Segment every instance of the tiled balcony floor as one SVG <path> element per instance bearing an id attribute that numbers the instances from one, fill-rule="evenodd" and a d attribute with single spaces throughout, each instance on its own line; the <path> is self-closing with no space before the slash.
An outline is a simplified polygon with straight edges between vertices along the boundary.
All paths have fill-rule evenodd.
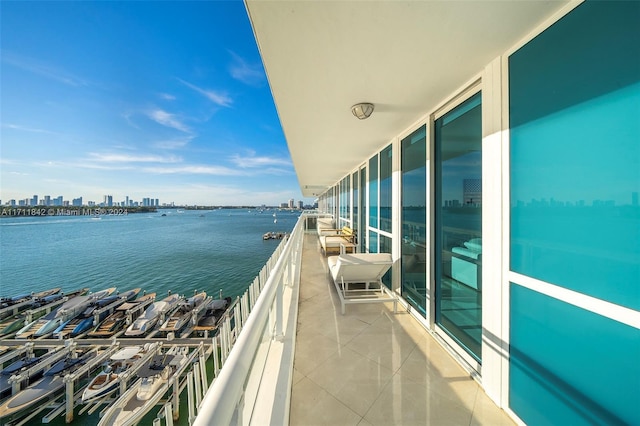
<path id="1" fill-rule="evenodd" d="M 305 238 L 300 289 L 298 323 L 290 417 L 290 424 L 295 426 L 322 425 L 513 425 L 508 416 L 491 401 L 479 386 L 420 325 L 399 307 L 397 314 L 393 314 L 392 304 L 347 305 L 345 316 L 341 315 L 338 296 L 327 272 L 326 259 L 320 253 L 316 236 L 308 234 Z"/>

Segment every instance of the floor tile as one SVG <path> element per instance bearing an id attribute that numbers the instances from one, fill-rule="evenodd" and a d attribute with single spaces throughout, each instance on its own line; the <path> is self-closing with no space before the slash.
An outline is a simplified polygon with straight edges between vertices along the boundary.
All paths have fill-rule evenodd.
<path id="1" fill-rule="evenodd" d="M 311 426 L 315 425 L 340 426 L 358 425 L 362 418 L 355 413 L 319 386 L 305 377 L 303 380 L 293 387 L 290 416 L 290 425 L 295 426 Z"/>
<path id="2" fill-rule="evenodd" d="M 392 371 L 347 348 L 342 348 L 307 376 L 361 416 L 365 414 L 392 377 Z"/>

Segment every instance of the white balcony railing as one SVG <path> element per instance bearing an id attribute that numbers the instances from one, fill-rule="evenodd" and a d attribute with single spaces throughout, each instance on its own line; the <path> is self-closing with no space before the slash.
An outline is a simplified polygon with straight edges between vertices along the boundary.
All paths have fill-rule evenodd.
<path id="1" fill-rule="evenodd" d="M 303 239 L 307 220 L 311 215 L 303 214 L 288 237 L 282 241 L 251 286 L 235 306 L 233 314 L 222 326 L 219 334 L 214 339 L 214 343 L 220 347 L 220 357 L 215 356 L 214 379 L 198 408 L 198 412 L 193 424 L 197 426 L 209 425 L 288 424 L 290 392 L 293 369 L 298 293 Z"/>

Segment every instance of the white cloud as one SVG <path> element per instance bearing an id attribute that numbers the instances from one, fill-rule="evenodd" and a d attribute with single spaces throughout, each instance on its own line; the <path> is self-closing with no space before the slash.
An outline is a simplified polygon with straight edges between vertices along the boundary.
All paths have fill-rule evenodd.
<path id="1" fill-rule="evenodd" d="M 184 165 L 186 166 L 174 167 L 146 167 L 141 170 L 144 172 L 158 174 L 181 174 L 204 175 L 227 176 L 239 176 L 245 174 L 238 170 L 220 166 L 198 165 Z"/>
<path id="2" fill-rule="evenodd" d="M 242 57 L 231 51 L 229 51 L 232 57 L 232 61 L 229 67 L 229 72 L 233 78 L 251 86 L 259 86 L 263 85 L 266 78 L 262 67 L 258 64 L 248 64 Z"/>
<path id="3" fill-rule="evenodd" d="M 176 99 L 177 98 L 173 95 L 165 93 L 160 93 L 159 96 L 161 99 L 166 100 L 172 101 Z"/>
<path id="4" fill-rule="evenodd" d="M 237 166 L 241 168 L 249 168 L 268 167 L 272 166 L 291 167 L 292 165 L 291 161 L 287 159 L 283 158 L 272 157 L 264 156 L 253 156 L 255 155 L 245 156 L 235 155 L 230 158 L 231 162 Z"/>
<path id="5" fill-rule="evenodd" d="M 14 130 L 29 132 L 34 133 L 54 134 L 58 134 L 58 133 L 51 131 L 43 129 L 33 128 L 28 127 L 14 124 L 4 124 L 3 122 L 2 127 Z"/>
<path id="6" fill-rule="evenodd" d="M 156 109 L 147 112 L 147 117 L 161 125 L 188 133 L 190 133 L 190 129 L 183 123 L 173 114 L 172 114 L 160 109 Z"/>
<path id="7" fill-rule="evenodd" d="M 233 101 L 226 93 L 213 91 L 214 90 L 206 90 L 199 87 L 183 80 L 178 78 L 181 83 L 204 96 L 211 101 L 216 104 L 223 107 L 230 107 Z"/>
<path id="8" fill-rule="evenodd" d="M 164 156 L 145 154 L 147 155 L 136 155 L 117 153 L 89 153 L 91 161 L 115 163 L 177 163 L 182 161 L 182 158 L 175 156 Z"/>
<path id="9" fill-rule="evenodd" d="M 3 50 L 2 53 L 2 62 L 12 65 L 16 67 L 68 85 L 73 86 L 86 86 L 89 84 L 86 81 L 64 70 L 55 67 L 51 65 L 39 62 L 35 59 L 23 57 Z"/>
<path id="10" fill-rule="evenodd" d="M 188 138 L 183 138 L 170 140 L 158 141 L 152 144 L 155 148 L 169 150 L 173 150 L 185 147 L 191 141 L 192 137 L 186 137 Z"/>

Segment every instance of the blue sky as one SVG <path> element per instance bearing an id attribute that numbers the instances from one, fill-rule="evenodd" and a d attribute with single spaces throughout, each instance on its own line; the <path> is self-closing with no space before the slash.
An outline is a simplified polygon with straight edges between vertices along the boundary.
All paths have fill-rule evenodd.
<path id="1" fill-rule="evenodd" d="M 84 201 L 100 201 L 109 193 L 117 202 L 128 196 L 137 201 L 145 197 L 159 198 L 161 203 L 229 205 L 275 204 L 302 197 L 245 8 L 241 1 L 17 2 L 2 1 L 1 6 L 0 200 L 23 199 L 35 195 L 63 196 L 66 201 L 83 195 Z"/>

